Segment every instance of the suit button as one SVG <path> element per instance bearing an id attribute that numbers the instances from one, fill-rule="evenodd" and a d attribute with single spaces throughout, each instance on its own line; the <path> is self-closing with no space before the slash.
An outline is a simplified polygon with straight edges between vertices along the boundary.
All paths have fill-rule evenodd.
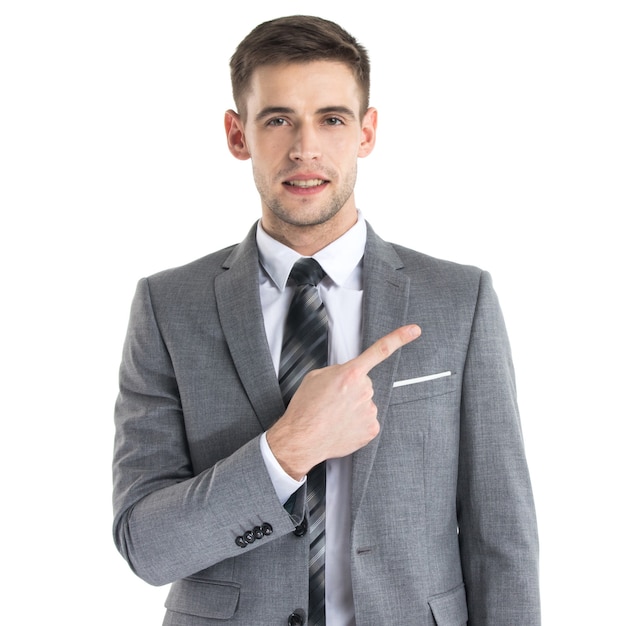
<path id="1" fill-rule="evenodd" d="M 256 539 L 261 539 L 265 536 L 264 535 L 262 528 L 259 526 L 255 526 L 252 531 Z"/>
<path id="2" fill-rule="evenodd" d="M 296 537 L 300 537 L 304 536 L 307 532 L 308 527 L 308 523 L 306 518 L 304 518 L 302 522 L 302 523 L 295 527 L 293 533 Z"/>
<path id="3" fill-rule="evenodd" d="M 304 626 L 304 611 L 298 609 L 292 613 L 289 617 L 287 622 L 288 626 Z"/>
<path id="4" fill-rule="evenodd" d="M 248 544 L 252 544 L 255 540 L 255 536 L 253 531 L 248 531 L 243 534 L 243 538 L 246 543 Z"/>
<path id="5" fill-rule="evenodd" d="M 248 545 L 244 538 L 242 536 L 238 536 L 235 541 L 235 542 L 239 547 L 243 548 L 247 546 Z"/>
<path id="6" fill-rule="evenodd" d="M 268 523 L 263 523 L 261 527 L 261 529 L 264 535 L 267 536 L 271 535 L 273 533 L 273 529 L 271 525 Z"/>

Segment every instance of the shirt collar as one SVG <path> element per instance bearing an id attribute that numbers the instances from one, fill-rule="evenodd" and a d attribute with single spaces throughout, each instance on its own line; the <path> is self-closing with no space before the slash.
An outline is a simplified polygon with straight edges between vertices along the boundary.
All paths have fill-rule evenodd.
<path id="1" fill-rule="evenodd" d="M 360 262 L 364 254 L 366 239 L 366 223 L 360 211 L 358 211 L 356 224 L 340 237 L 312 256 L 322 267 L 330 279 L 336 284 L 340 286 L 346 281 Z M 259 258 L 262 266 L 280 291 L 284 290 L 293 265 L 302 256 L 294 250 L 274 239 L 264 231 L 259 220 L 257 224 L 256 240 L 259 252 Z"/>

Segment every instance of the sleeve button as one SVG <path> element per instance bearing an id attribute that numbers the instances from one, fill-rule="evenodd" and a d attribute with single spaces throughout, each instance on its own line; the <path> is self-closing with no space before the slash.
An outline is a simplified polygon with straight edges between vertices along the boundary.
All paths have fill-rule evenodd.
<path id="1" fill-rule="evenodd" d="M 304 536 L 307 532 L 308 526 L 307 520 L 305 517 L 302 522 L 302 523 L 295 527 L 293 533 L 296 537 L 300 537 Z"/>

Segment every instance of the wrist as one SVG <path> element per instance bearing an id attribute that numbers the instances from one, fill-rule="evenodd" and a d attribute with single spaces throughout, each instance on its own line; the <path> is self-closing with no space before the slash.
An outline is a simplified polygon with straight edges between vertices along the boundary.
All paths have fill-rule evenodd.
<path id="1" fill-rule="evenodd" d="M 278 428 L 272 427 L 266 433 L 266 442 L 272 454 L 284 472 L 296 481 L 301 482 L 313 464 L 309 465 L 303 460 L 293 444 L 293 437 L 285 436 Z"/>

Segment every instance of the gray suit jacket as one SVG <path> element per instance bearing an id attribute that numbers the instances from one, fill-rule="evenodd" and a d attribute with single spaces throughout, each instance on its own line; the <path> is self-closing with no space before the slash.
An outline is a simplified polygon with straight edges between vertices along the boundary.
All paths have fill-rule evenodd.
<path id="1" fill-rule="evenodd" d="M 437 260 L 381 240 L 369 228 L 364 263 L 363 348 L 404 323 L 419 323 L 423 335 L 371 371 L 381 426 L 380 435 L 353 457 L 351 557 L 357 625 L 376 626 L 399 623 L 420 626 L 535 626 L 540 624 L 535 516 L 517 409 L 514 375 L 505 328 L 489 275 L 475 268 Z M 296 624 L 307 608 L 307 535 L 295 531 L 306 515 L 303 486 L 290 515 L 278 502 L 260 452 L 258 437 L 285 411 L 265 336 L 258 284 L 258 257 L 254 227 L 242 243 L 184 266 L 141 280 L 134 300 L 120 374 L 120 394 L 117 402 L 114 466 L 114 534 L 116 545 L 137 575 L 154 585 L 171 584 L 164 625 L 179 626 Z M 452 375 L 395 387 L 396 382 L 444 372 Z"/>

